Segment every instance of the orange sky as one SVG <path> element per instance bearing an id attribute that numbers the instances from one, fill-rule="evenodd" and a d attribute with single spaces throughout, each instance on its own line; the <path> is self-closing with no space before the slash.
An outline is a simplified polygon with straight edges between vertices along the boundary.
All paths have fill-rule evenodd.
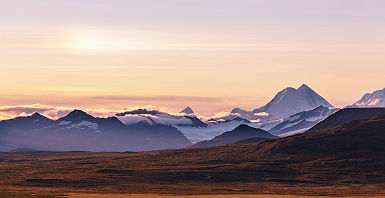
<path id="1" fill-rule="evenodd" d="M 358 100 L 365 93 L 384 88 L 385 82 L 385 3 L 381 1 L 293 1 L 288 5 L 285 0 L 263 1 L 192 1 L 138 1 L 75 1 L 6 1 L 0 10 L 0 106 L 36 104 L 56 105 L 86 108 L 122 108 L 151 105 L 175 112 L 189 105 L 198 112 L 207 115 L 222 111 L 230 111 L 234 106 L 251 110 L 267 103 L 275 93 L 288 86 L 297 87 L 305 83 L 335 106 L 346 106 Z"/>

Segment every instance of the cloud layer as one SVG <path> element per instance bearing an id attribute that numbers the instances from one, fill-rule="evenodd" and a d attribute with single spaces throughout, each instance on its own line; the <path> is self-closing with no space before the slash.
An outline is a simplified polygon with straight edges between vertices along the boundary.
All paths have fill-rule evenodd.
<path id="1" fill-rule="evenodd" d="M 133 113 L 128 114 L 124 116 L 117 116 L 121 121 L 126 124 L 133 124 L 144 121 L 150 124 L 174 125 L 183 124 L 187 125 L 192 124 L 191 120 L 186 118 L 179 114 L 170 114 L 158 111 L 154 111 L 154 114 L 146 114 L 140 113 L 138 109 L 142 109 L 153 110 L 158 108 L 154 106 L 147 106 L 143 107 L 134 107 L 126 108 L 122 110 L 104 109 L 81 109 L 91 115 L 98 117 L 107 117 L 114 116 L 118 113 L 120 113 L 123 111 L 127 111 L 134 110 Z M 0 107 L 0 120 L 10 119 L 15 117 L 32 115 L 33 113 L 37 112 L 48 117 L 52 119 L 57 119 L 66 115 L 72 111 L 77 108 L 71 107 L 55 106 L 36 104 L 31 105 L 5 106 Z"/>
<path id="2" fill-rule="evenodd" d="M 34 105 L 26 105 L 8 106 L 4 106 L 0 107 L 0 120 L 9 119 L 19 116 L 27 116 L 37 112 L 46 116 L 52 119 L 57 119 L 66 115 L 70 112 L 76 108 L 71 107 L 53 106 L 37 104 L 32 104 Z M 108 117 L 113 115 L 118 112 L 117 111 L 105 109 L 82 109 L 85 111 L 90 114 L 94 116 L 101 117 Z"/>

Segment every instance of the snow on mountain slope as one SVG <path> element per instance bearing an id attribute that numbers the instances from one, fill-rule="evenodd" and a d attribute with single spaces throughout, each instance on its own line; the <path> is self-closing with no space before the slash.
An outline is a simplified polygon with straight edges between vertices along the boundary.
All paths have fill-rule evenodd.
<path id="1" fill-rule="evenodd" d="M 98 124 L 96 123 L 86 121 L 83 121 L 79 122 L 80 123 L 70 125 L 69 128 L 78 128 L 82 129 L 83 128 L 87 128 L 95 130 L 99 129 L 98 128 Z"/>
<path id="2" fill-rule="evenodd" d="M 165 112 L 161 112 L 156 110 L 138 109 L 137 110 L 129 111 L 121 113 L 116 114 L 117 118 L 123 122 L 124 124 L 129 125 L 139 123 L 146 123 L 152 125 L 160 124 L 161 125 L 183 126 L 198 127 L 205 127 L 208 125 L 192 114 L 183 113 L 182 115 L 173 115 Z"/>
<path id="3" fill-rule="evenodd" d="M 297 89 L 290 87 L 284 89 L 276 94 L 274 98 L 268 103 L 264 106 L 259 108 L 252 111 L 247 111 L 237 108 L 233 109 L 229 115 L 220 119 L 231 119 L 236 116 L 250 120 L 257 120 L 262 123 L 269 121 L 288 117 L 297 113 L 304 111 L 308 111 L 320 106 L 328 107 L 329 108 L 334 108 L 331 104 L 305 84 L 303 84 Z"/>
<path id="4" fill-rule="evenodd" d="M 232 130 L 238 126 L 242 124 L 247 124 L 254 127 L 259 127 L 258 123 L 252 123 L 247 120 L 243 119 L 235 119 L 231 120 L 223 121 L 215 123 L 211 122 L 208 123 L 207 127 L 203 127 L 199 128 L 186 126 L 174 126 L 178 129 L 193 143 L 194 143 L 205 140 L 209 140 L 223 133 L 223 132 Z"/>
<path id="5" fill-rule="evenodd" d="M 332 108 L 333 106 L 309 87 L 304 84 L 297 89 L 291 88 L 287 88 L 278 93 L 268 104 L 260 109 L 259 112 L 266 112 L 270 114 L 276 118 L 283 118 L 294 114 L 299 112 L 313 109 L 319 106 L 322 106 Z"/>
<path id="6" fill-rule="evenodd" d="M 337 111 L 339 109 L 333 108 L 335 109 L 330 109 L 326 107 L 322 106 L 320 106 L 316 108 L 309 111 L 304 111 L 291 116 L 285 119 L 280 123 L 270 129 L 269 132 L 275 135 L 280 135 L 278 136 L 284 137 L 286 136 L 304 132 L 321 121 Z"/>
<path id="7" fill-rule="evenodd" d="M 30 148 L 34 148 L 42 150 L 63 151 L 71 151 L 75 150 L 82 151 L 120 151 L 136 151 L 182 148 L 192 143 L 177 129 L 168 125 L 161 125 L 157 124 L 153 125 L 144 125 L 140 124 L 127 126 L 115 117 L 102 118 L 94 117 L 80 110 L 74 110 L 64 117 L 54 120 L 49 119 L 41 115 L 36 113 L 31 116 L 23 117 L 18 117 L 8 120 L 0 121 L 0 151 L 6 151 L 21 147 Z"/>
<path id="8" fill-rule="evenodd" d="M 366 93 L 361 99 L 350 106 L 348 106 L 348 108 L 373 107 L 385 107 L 385 87 L 384 89 L 375 91 L 372 93 Z"/>

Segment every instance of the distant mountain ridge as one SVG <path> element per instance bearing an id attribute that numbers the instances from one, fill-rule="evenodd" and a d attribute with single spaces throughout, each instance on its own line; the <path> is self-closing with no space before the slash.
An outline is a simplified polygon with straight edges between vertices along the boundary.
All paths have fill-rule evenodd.
<path id="1" fill-rule="evenodd" d="M 133 151 L 152 150 L 181 148 L 192 144 L 179 130 L 171 126 L 163 125 L 137 125 L 127 126 L 115 117 L 103 118 L 94 117 L 80 110 L 74 110 L 67 115 L 57 120 L 51 120 L 37 113 L 26 117 L 17 117 L 13 119 L 0 121 L 0 150 L 5 151 L 20 148 L 28 148 L 42 150 L 65 151 L 70 151 L 74 150 L 79 151 Z"/>
<path id="2" fill-rule="evenodd" d="M 296 89 L 289 87 L 282 90 L 276 94 L 274 98 L 265 105 L 252 111 L 243 110 L 239 108 L 234 108 L 228 115 L 221 117 L 207 118 L 195 115 L 192 108 L 188 107 L 184 108 L 180 113 L 168 113 L 157 110 L 143 109 L 137 109 L 114 114 L 117 117 L 103 118 L 96 118 L 80 110 L 75 109 L 67 115 L 56 120 L 52 120 L 38 113 L 25 117 L 18 117 L 9 121 L 1 121 L 0 130 L 11 130 L 16 129 L 20 131 L 37 130 L 48 126 L 53 130 L 62 130 L 59 128 L 66 128 L 66 130 L 79 130 L 97 133 L 103 133 L 103 131 L 126 131 L 128 127 L 136 130 L 139 128 L 145 130 L 155 130 L 158 128 L 170 127 L 170 130 L 178 130 L 193 143 L 211 139 L 221 134 L 225 131 L 229 131 L 242 124 L 246 124 L 253 127 L 262 129 L 280 137 L 284 137 L 305 132 L 337 111 L 331 104 L 311 89 L 311 88 L 304 84 Z M 365 94 L 360 100 L 345 108 L 363 108 L 380 107 L 385 106 L 385 87 L 384 89 Z M 11 144 L 0 139 L 4 146 Z"/>
<path id="3" fill-rule="evenodd" d="M 221 134 L 210 140 L 199 142 L 188 147 L 191 148 L 209 147 L 216 146 L 222 146 L 237 142 L 251 138 L 260 138 L 260 140 L 277 138 L 277 136 L 275 136 L 264 130 L 251 127 L 245 124 L 242 124 L 237 127 L 234 130 L 225 132 Z"/>

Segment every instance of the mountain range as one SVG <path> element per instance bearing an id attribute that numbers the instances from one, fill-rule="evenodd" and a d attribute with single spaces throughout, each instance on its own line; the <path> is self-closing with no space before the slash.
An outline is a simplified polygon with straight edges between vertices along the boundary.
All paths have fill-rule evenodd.
<path id="1" fill-rule="evenodd" d="M 38 113 L 29 116 L 0 121 L 0 150 L 10 150 L 20 148 L 27 148 L 43 150 L 76 150 L 99 151 L 135 151 L 182 148 L 197 143 L 190 147 L 200 147 L 226 145 L 231 143 L 242 144 L 238 142 L 250 138 L 256 138 L 247 142 L 257 142 L 265 138 L 254 133 L 241 133 L 248 127 L 265 132 L 272 138 L 276 136 L 284 137 L 294 135 L 299 133 L 322 130 L 359 119 L 368 119 L 373 116 L 385 113 L 383 107 L 385 98 L 384 89 L 376 91 L 370 94 L 366 94 L 357 102 L 341 110 L 337 109 L 305 84 L 296 89 L 289 87 L 277 93 L 273 99 L 265 105 L 252 111 L 247 111 L 236 108 L 227 116 L 217 118 L 203 119 L 197 116 L 191 108 L 187 107 L 177 114 L 172 114 L 155 110 L 139 109 L 117 113 L 114 117 L 102 118 L 94 117 L 80 110 L 74 110 L 67 115 L 56 120 L 50 119 Z M 341 120 L 334 120 L 338 116 Z"/>
<path id="2" fill-rule="evenodd" d="M 265 105 L 252 111 L 248 111 L 237 108 L 233 109 L 227 116 L 213 118 L 206 120 L 207 126 L 203 126 L 202 128 L 194 128 L 187 126 L 177 126 L 173 124 L 194 143 L 204 140 L 209 140 L 219 135 L 224 131 L 229 131 L 241 124 L 246 124 L 253 127 L 265 130 L 280 136 L 285 136 L 303 132 L 310 128 L 337 110 L 331 104 L 305 84 L 303 84 L 297 89 L 289 87 L 277 93 L 273 99 Z"/>
<path id="3" fill-rule="evenodd" d="M 196 129 L 188 127 L 179 127 L 179 128 L 193 143 L 204 140 L 209 140 L 222 133 L 220 132 L 231 130 L 240 124 L 247 124 L 253 127 L 262 129 L 268 131 L 273 134 L 283 137 L 304 132 L 340 109 L 334 107 L 329 102 L 319 95 L 309 87 L 304 84 L 297 89 L 289 87 L 284 89 L 275 95 L 273 99 L 265 105 L 252 111 L 247 111 L 237 108 L 233 109 L 227 116 L 220 117 L 207 120 L 208 126 L 204 128 Z M 373 104 L 375 100 L 377 107 L 385 107 L 385 105 L 380 101 L 385 101 L 384 90 L 378 90 L 371 94 L 367 94 L 359 101 L 354 104 L 362 104 L 358 107 L 373 107 L 369 105 L 363 105 L 362 100 L 369 101 L 368 104 Z M 346 108 L 354 108 L 354 106 L 352 105 Z M 206 135 L 211 134 L 211 136 Z"/>
<path id="4" fill-rule="evenodd" d="M 89 192 L 100 193 L 102 197 L 111 192 L 120 194 L 111 194 L 111 198 L 124 194 L 156 193 L 160 192 L 170 194 L 174 193 L 205 194 L 209 196 L 217 193 L 219 198 L 226 194 L 233 196 L 254 196 L 269 197 L 273 194 L 297 196 L 369 197 L 382 196 L 385 191 L 385 172 L 384 168 L 385 160 L 385 115 L 378 115 L 367 119 L 351 121 L 332 128 L 304 133 L 286 137 L 252 142 L 257 138 L 251 138 L 224 146 L 132 153 L 128 152 L 118 153 L 66 152 L 41 152 L 25 149 L 14 150 L 18 153 L 0 153 L 1 164 L 0 175 L 6 178 L 0 182 L 4 186 L 15 189 L 26 188 L 39 189 L 43 188 L 53 191 L 67 189 L 69 193 L 85 189 Z M 343 120 L 344 114 L 336 114 L 335 120 Z M 330 122 L 326 119 L 319 124 Z"/>
<path id="5" fill-rule="evenodd" d="M 383 97 L 381 90 L 365 96 L 354 104 L 342 109 L 334 108 L 326 103 L 313 108 L 308 104 L 296 109 L 290 105 L 292 98 L 307 98 L 302 95 L 307 89 L 304 85 L 294 91 L 289 88 L 279 94 L 259 112 L 249 119 L 233 113 L 221 118 L 209 118 L 199 117 L 190 107 L 174 114 L 155 110 L 139 109 L 118 113 L 114 116 L 105 118 L 95 117 L 80 110 L 74 110 L 66 115 L 54 120 L 38 113 L 0 121 L 0 175 L 6 179 L 0 180 L 1 185 L 15 189 L 22 187 L 53 190 L 60 189 L 67 189 L 71 192 L 81 189 L 106 193 L 105 189 L 121 193 L 162 193 L 221 194 L 235 193 L 260 194 L 269 195 L 273 193 L 281 194 L 322 195 L 355 195 L 365 196 L 385 193 L 385 107 L 381 107 Z M 284 111 L 294 114 L 279 118 L 273 116 L 276 104 Z"/>
<path id="6" fill-rule="evenodd" d="M 310 160 L 314 159 L 318 161 L 317 165 L 320 165 L 318 159 L 330 160 L 330 158 L 337 159 L 358 159 L 362 160 L 369 159 L 374 160 L 373 162 L 385 161 L 385 108 L 369 108 L 365 109 L 353 108 L 351 109 L 343 109 L 338 111 L 311 129 L 303 133 L 282 138 L 267 138 L 260 140 L 257 138 L 251 138 L 231 144 L 231 143 L 224 147 L 214 147 L 207 149 L 194 150 L 194 152 L 207 157 L 208 160 L 215 158 L 224 159 L 241 159 L 248 162 L 260 157 L 271 160 L 282 157 L 286 160 L 298 159 L 297 163 L 304 159 Z M 223 136 L 227 133 L 235 134 L 240 129 L 236 129 L 232 131 L 224 133 Z M 380 174 L 385 176 L 383 169 Z M 188 150 L 184 155 L 188 155 Z"/>
<path id="7" fill-rule="evenodd" d="M 233 109 L 227 116 L 205 119 L 198 117 L 190 107 L 187 107 L 178 114 L 172 114 L 155 110 L 138 109 L 117 114 L 118 119 L 127 125 L 141 122 L 153 125 L 153 124 L 170 125 L 180 130 L 188 139 L 194 143 L 205 140 L 209 140 L 220 134 L 224 131 L 229 131 L 241 124 L 247 124 L 253 127 L 262 129 L 279 136 L 286 136 L 304 132 L 338 110 L 331 105 L 328 101 L 318 94 L 307 85 L 304 84 L 296 89 L 291 87 L 287 87 L 279 92 L 265 105 L 252 111 L 248 111 L 237 108 Z M 363 98 L 369 101 L 373 105 L 373 101 L 377 101 L 379 106 L 381 106 L 381 101 L 385 100 L 383 94 L 383 89 L 370 94 L 366 94 Z M 356 102 L 355 104 L 361 103 L 360 107 L 364 107 L 362 102 Z"/>
<path id="8" fill-rule="evenodd" d="M 0 150 L 5 151 L 20 148 L 29 148 L 41 150 L 65 151 L 68 150 L 101 151 L 132 151 L 153 150 L 179 148 L 192 144 L 178 129 L 168 125 L 161 125 L 157 124 L 151 125 L 140 123 L 127 126 L 115 117 L 101 118 L 94 117 L 80 110 L 74 110 L 67 115 L 57 120 L 52 120 L 37 113 L 26 117 L 19 117 L 8 120 L 4 120 L 0 122 Z"/>

